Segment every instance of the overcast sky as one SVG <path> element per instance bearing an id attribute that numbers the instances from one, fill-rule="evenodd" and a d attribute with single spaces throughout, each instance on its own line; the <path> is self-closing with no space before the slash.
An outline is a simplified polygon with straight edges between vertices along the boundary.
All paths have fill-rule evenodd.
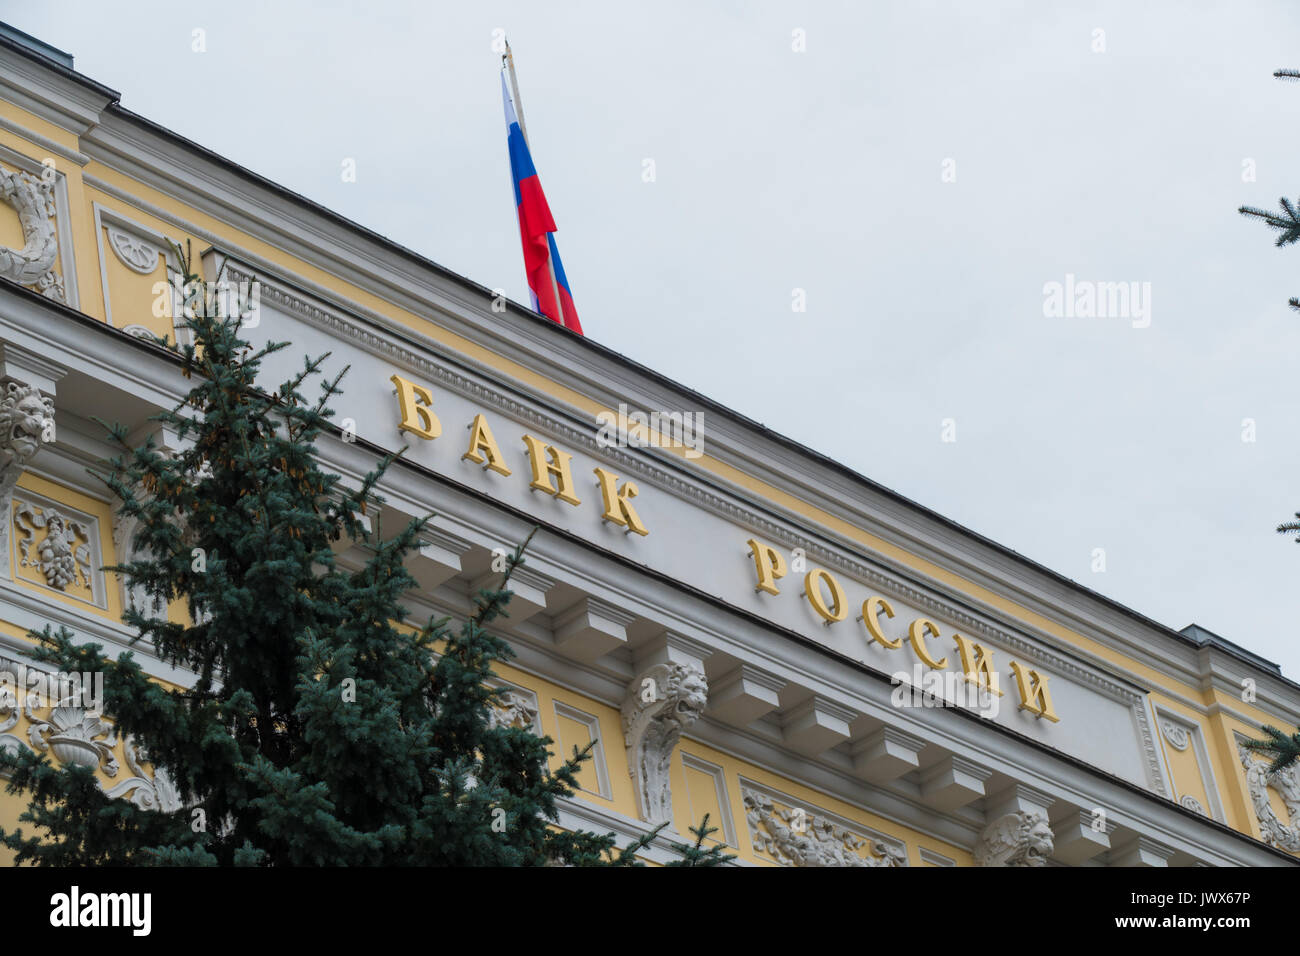
<path id="1" fill-rule="evenodd" d="M 1176 628 L 1194 621 L 1280 663 L 1289 677 L 1300 677 L 1295 607 L 1300 549 L 1273 529 L 1300 509 L 1299 315 L 1285 303 L 1300 292 L 1300 247 L 1274 249 L 1270 231 L 1235 210 L 1300 195 L 1300 86 L 1272 79 L 1274 68 L 1300 66 L 1298 9 L 1285 3 L 950 3 L 282 3 L 3 3 L 4 20 L 76 56 L 76 69 L 122 92 L 123 105 L 468 277 L 528 302 L 510 186 L 493 31 L 504 28 L 514 48 L 533 154 L 560 230 L 557 238 L 587 335 L 1080 582 Z M 1092 318 L 1047 314 L 1045 285 L 1086 282 L 1150 283 L 1141 314 Z M 344 159 L 356 159 L 357 182 L 342 182 Z M 795 288 L 805 290 L 806 312 L 792 310 Z M 194 30 L 203 29 L 207 52 L 194 53 Z"/>

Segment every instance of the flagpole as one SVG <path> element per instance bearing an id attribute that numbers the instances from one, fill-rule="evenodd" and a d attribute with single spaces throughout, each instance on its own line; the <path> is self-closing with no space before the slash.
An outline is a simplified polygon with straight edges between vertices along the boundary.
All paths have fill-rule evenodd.
<path id="1" fill-rule="evenodd" d="M 505 59 L 508 70 L 515 111 L 525 143 L 531 154 L 531 144 L 529 143 L 512 53 L 507 39 L 505 43 Z M 548 237 L 548 266 L 559 323 L 565 326 L 563 305 L 558 292 L 558 283 L 555 270 L 554 256 L 551 251 Z"/>

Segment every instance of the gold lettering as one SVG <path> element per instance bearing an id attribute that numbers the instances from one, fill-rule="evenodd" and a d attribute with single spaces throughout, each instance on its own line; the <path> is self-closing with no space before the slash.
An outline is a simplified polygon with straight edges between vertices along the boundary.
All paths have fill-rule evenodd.
<path id="1" fill-rule="evenodd" d="M 395 374 L 390 378 L 396 387 L 399 399 L 401 414 L 400 431 L 409 431 L 425 439 L 436 439 L 441 433 L 441 425 L 431 408 L 433 397 L 429 389 L 424 386 L 411 382 Z"/>
<path id="2" fill-rule="evenodd" d="M 862 619 L 872 638 L 887 649 L 899 649 L 902 644 L 902 638 L 890 639 L 884 633 L 879 620 L 879 616 L 882 611 L 891 620 L 895 615 L 893 608 L 886 599 L 874 595 L 864 602 L 862 609 Z"/>
<path id="3" fill-rule="evenodd" d="M 462 455 L 462 460 L 467 460 L 484 466 L 488 469 L 506 476 L 511 475 L 511 470 L 502 462 L 503 456 L 482 413 L 476 415 L 469 427 L 471 431 L 468 450 Z"/>
<path id="4" fill-rule="evenodd" d="M 960 655 L 966 681 L 985 689 L 998 696 L 1004 696 L 999 687 L 999 676 L 992 666 L 993 652 L 974 642 L 962 635 L 954 632 L 953 637 Z"/>
<path id="5" fill-rule="evenodd" d="M 1059 722 L 1059 718 L 1054 711 L 1048 687 L 1048 678 L 1031 668 L 1027 668 L 1013 659 L 1009 664 L 1016 678 L 1020 699 L 1020 709 L 1027 710 L 1037 717 Z"/>
<path id="6" fill-rule="evenodd" d="M 923 618 L 919 618 L 913 621 L 909 629 L 909 640 L 916 655 L 929 667 L 935 669 L 943 669 L 947 663 L 947 657 L 936 660 L 930 654 L 923 641 L 927 633 L 936 638 L 941 636 L 939 629 L 933 622 Z"/>
<path id="7" fill-rule="evenodd" d="M 572 492 L 573 482 L 570 462 L 572 456 L 554 446 L 548 445 L 529 435 L 524 435 L 523 440 L 527 446 L 532 470 L 532 478 L 530 488 L 541 491 L 569 504 L 577 506 L 581 502 Z M 553 476 L 557 484 L 552 484 Z"/>
<path id="8" fill-rule="evenodd" d="M 826 570 L 818 568 L 810 571 L 806 574 L 804 583 L 806 597 L 813 608 L 828 624 L 843 620 L 847 615 L 847 608 L 844 594 L 837 580 Z M 824 580 L 832 598 L 832 607 L 826 607 L 820 585 Z"/>
<path id="9" fill-rule="evenodd" d="M 598 467 L 593 470 L 599 481 L 604 505 L 603 519 L 625 528 L 629 532 L 644 536 L 649 534 L 647 529 L 628 500 L 636 496 L 638 492 L 637 486 L 630 481 L 625 481 L 620 489 L 618 485 L 618 476 Z"/>
<path id="10" fill-rule="evenodd" d="M 774 581 L 786 575 L 786 564 L 782 555 L 772 546 L 760 543 L 756 538 L 746 540 L 755 563 L 757 580 L 755 591 L 762 591 L 775 595 L 780 593 Z"/>

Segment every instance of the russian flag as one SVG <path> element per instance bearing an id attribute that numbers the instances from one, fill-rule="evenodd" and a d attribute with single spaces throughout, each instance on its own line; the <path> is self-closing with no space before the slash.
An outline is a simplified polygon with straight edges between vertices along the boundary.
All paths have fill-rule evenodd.
<path id="1" fill-rule="evenodd" d="M 553 235 L 557 228 L 545 197 L 516 113 L 503 72 L 502 85 L 511 169 L 522 242 L 525 267 L 533 309 L 580 335 L 583 334 L 569 286 Z"/>

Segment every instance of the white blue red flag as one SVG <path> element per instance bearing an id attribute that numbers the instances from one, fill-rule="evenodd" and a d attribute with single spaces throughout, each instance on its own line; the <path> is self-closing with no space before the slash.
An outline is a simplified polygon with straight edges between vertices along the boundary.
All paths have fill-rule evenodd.
<path id="1" fill-rule="evenodd" d="M 557 228 L 545 197 L 503 73 L 502 84 L 509 153 L 526 272 L 533 309 L 580 335 L 582 330 L 553 234 Z"/>

